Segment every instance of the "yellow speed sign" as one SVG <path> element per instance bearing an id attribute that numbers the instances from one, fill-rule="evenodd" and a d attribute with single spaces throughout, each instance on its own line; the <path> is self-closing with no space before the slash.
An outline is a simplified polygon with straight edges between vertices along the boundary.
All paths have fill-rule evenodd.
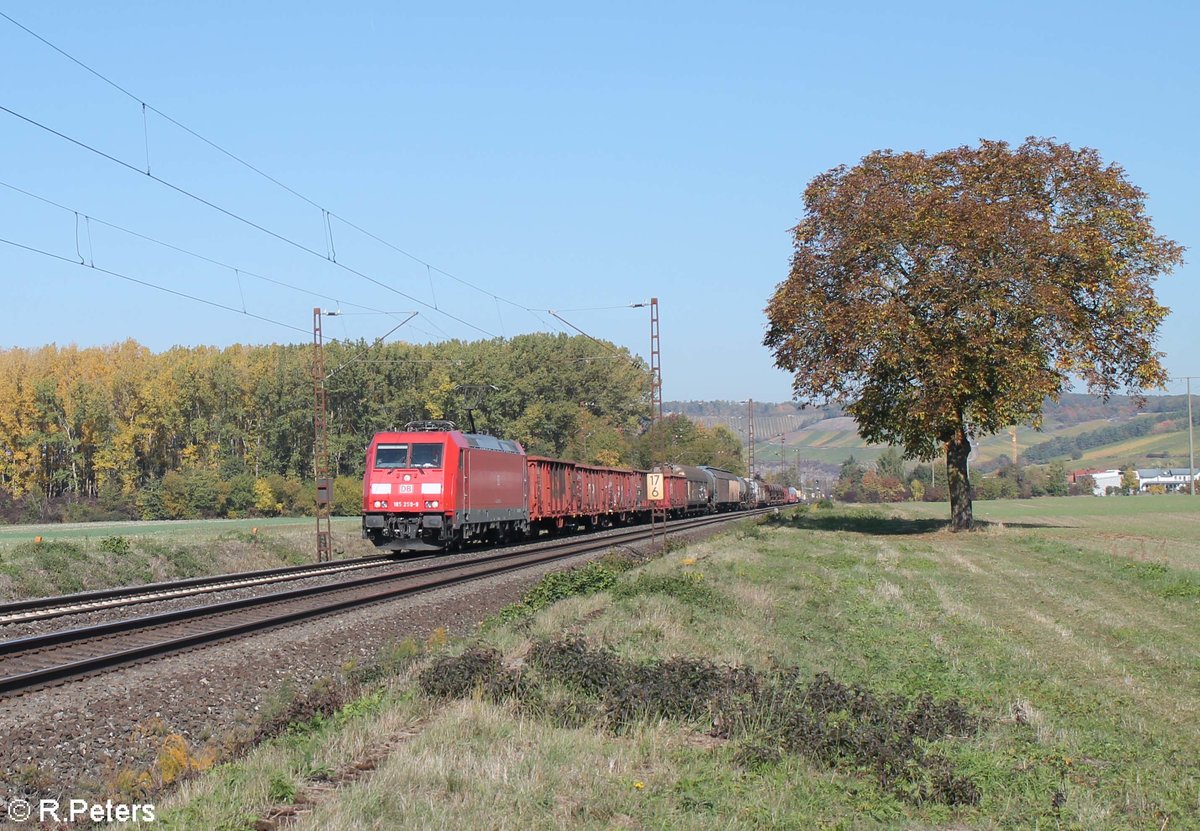
<path id="1" fill-rule="evenodd" d="M 651 501 L 662 501 L 666 498 L 664 490 L 664 477 L 662 473 L 649 473 L 647 476 L 647 487 L 648 499 Z"/>

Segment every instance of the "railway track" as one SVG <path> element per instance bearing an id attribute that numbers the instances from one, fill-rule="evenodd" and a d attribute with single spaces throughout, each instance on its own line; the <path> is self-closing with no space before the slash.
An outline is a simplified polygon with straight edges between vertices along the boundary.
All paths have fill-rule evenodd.
<path id="1" fill-rule="evenodd" d="M 385 566 L 391 562 L 378 556 L 373 556 L 318 564 L 277 568 L 248 572 L 91 591 L 51 597 L 37 598 L 0 604 L 0 626 L 196 595 L 265 585 Z"/>
<path id="2" fill-rule="evenodd" d="M 414 569 L 399 570 L 334 583 L 301 588 L 9 640 L 0 641 L 0 695 L 15 694 L 122 666 L 369 604 L 381 602 L 648 539 L 657 531 L 642 525 L 600 537 L 591 536 L 557 541 L 533 550 L 492 552 L 468 561 L 443 562 Z M 765 513 L 760 511 L 672 521 L 666 533 L 675 533 Z"/>

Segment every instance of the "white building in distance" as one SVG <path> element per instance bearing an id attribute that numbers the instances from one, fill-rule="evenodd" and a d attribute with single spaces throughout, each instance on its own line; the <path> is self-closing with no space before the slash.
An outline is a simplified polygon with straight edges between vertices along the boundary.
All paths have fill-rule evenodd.
<path id="1" fill-rule="evenodd" d="M 1176 469 L 1143 469 L 1137 471 L 1139 482 L 1139 490 L 1144 492 L 1156 485 L 1163 486 L 1167 492 L 1178 491 L 1185 489 L 1190 489 L 1190 483 L 1198 478 L 1198 471 L 1194 469 Z"/>

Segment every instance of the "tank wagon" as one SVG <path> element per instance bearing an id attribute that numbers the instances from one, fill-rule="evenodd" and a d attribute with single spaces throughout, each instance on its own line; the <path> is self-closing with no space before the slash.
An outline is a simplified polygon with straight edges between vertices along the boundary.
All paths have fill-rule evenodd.
<path id="1" fill-rule="evenodd" d="M 745 479 L 748 495 L 747 504 L 749 508 L 761 507 L 766 505 L 766 499 L 765 486 L 761 481 L 753 479 Z"/>

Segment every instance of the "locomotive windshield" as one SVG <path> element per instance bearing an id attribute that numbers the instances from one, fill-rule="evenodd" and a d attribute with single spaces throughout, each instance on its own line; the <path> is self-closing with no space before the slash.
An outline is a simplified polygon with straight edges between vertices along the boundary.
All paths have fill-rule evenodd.
<path id="1" fill-rule="evenodd" d="M 411 466 L 415 468 L 440 468 L 442 464 L 442 445 L 438 443 L 415 443 L 412 447 L 412 459 Z"/>
<path id="2" fill-rule="evenodd" d="M 375 467 L 387 469 L 402 468 L 408 467 L 409 448 L 407 444 L 395 444 L 385 445 L 381 444 L 376 448 L 375 461 Z"/>

